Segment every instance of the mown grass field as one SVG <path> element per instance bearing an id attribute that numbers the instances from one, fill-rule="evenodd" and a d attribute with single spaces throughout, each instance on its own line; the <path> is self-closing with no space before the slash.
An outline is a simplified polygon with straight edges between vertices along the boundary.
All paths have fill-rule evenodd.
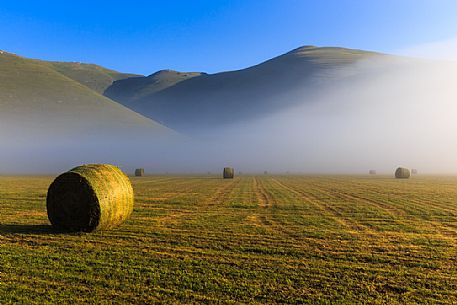
<path id="1" fill-rule="evenodd" d="M 371 304 L 457 303 L 457 178 L 433 177 L 417 177 L 407 180 L 397 180 L 385 177 L 330 177 L 272 176 L 246 177 L 228 180 L 212 177 L 154 177 L 132 178 L 136 196 L 134 213 L 128 222 L 116 230 L 89 234 L 61 234 L 54 232 L 48 224 L 45 205 L 46 192 L 52 177 L 0 177 L 0 303 L 46 304 L 179 303 L 240 303 Z"/>

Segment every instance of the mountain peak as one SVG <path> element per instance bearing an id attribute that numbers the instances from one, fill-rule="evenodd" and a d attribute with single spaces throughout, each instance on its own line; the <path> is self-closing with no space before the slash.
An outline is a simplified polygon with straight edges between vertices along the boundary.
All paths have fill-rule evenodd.
<path id="1" fill-rule="evenodd" d="M 302 51 L 316 49 L 320 48 L 319 47 L 312 45 L 306 45 L 299 47 L 292 50 L 287 53 L 292 53 Z"/>
<path id="2" fill-rule="evenodd" d="M 345 48 L 339 47 L 322 47 L 312 46 L 308 45 L 297 48 L 283 55 L 286 57 L 303 58 L 307 58 L 318 61 L 330 63 L 345 63 L 350 62 L 368 57 L 375 56 L 379 56 L 384 54 L 356 49 Z"/>
<path id="3" fill-rule="evenodd" d="M 179 73 L 178 71 L 170 69 L 163 69 L 161 70 L 160 70 L 152 74 L 153 75 L 169 74 L 172 74 Z"/>
<path id="4" fill-rule="evenodd" d="M 163 69 L 165 70 L 160 70 L 148 76 L 150 78 L 160 78 L 179 77 L 192 77 L 197 76 L 202 74 L 204 73 L 198 72 L 182 72 L 174 70 L 168 69 Z"/>

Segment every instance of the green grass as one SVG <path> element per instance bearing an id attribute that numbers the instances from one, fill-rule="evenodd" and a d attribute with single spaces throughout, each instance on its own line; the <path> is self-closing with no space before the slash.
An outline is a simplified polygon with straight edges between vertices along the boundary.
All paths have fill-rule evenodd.
<path id="1" fill-rule="evenodd" d="M 93 64 L 89 64 L 74 62 L 54 62 L 40 61 L 41 63 L 46 64 L 62 74 L 86 86 L 100 94 L 102 94 L 114 81 L 124 79 L 131 77 L 137 77 L 141 75 L 122 73 Z"/>
<path id="2" fill-rule="evenodd" d="M 33 135 L 42 134 L 49 136 L 56 134 L 63 134 L 67 137 L 72 134 L 85 135 L 94 130 L 124 130 L 130 128 L 135 128 L 139 130 L 167 134 L 171 132 L 159 124 L 136 113 L 92 90 L 88 84 L 84 85 L 82 79 L 86 74 L 88 82 L 95 81 L 98 72 L 107 74 L 111 70 L 103 70 L 100 66 L 96 69 L 89 65 L 81 65 L 81 70 L 76 69 L 77 64 L 53 63 L 29 59 L 4 52 L 0 57 L 0 121 L 11 130 L 33 130 Z M 65 75 L 70 75 L 79 81 L 73 79 Z"/>
<path id="3" fill-rule="evenodd" d="M 429 303 L 452 304 L 457 302 L 457 178 L 432 177 L 401 180 L 379 177 L 351 177 L 248 176 L 229 180 L 212 177 L 156 177 L 132 178 L 136 196 L 134 213 L 127 223 L 115 230 L 90 234 L 58 234 L 49 227 L 46 215 L 45 200 L 47 188 L 52 179 L 48 177 L 2 177 L 0 183 L 0 303 L 46 304 L 139 303 L 215 303 L 368 304 L 400 304 Z"/>

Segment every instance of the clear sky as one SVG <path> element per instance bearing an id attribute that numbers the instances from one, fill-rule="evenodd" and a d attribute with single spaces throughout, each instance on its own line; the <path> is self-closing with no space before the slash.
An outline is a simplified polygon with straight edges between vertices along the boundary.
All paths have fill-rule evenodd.
<path id="1" fill-rule="evenodd" d="M 52 60 L 75 61 L 94 63 L 125 72 L 149 74 L 161 69 L 214 72 L 243 68 L 276 56 L 302 45 L 339 46 L 386 52 L 392 52 L 418 45 L 457 37 L 457 0 L 449 0 L 198 0 L 176 1 L 169 0 L 153 1 L 98 1 L 94 0 L 70 1 L 30 1 L 0 1 L 0 49 L 28 57 Z"/>

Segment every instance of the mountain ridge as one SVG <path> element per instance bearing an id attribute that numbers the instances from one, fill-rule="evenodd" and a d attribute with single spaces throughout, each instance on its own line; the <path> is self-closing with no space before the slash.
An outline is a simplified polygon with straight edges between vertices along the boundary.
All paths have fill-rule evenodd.
<path id="1" fill-rule="evenodd" d="M 105 90 L 104 95 L 108 97 L 113 96 L 122 96 L 123 104 L 127 106 L 125 101 L 129 99 L 129 104 L 136 100 L 153 93 L 163 90 L 180 82 L 206 74 L 202 72 L 182 72 L 166 69 L 168 70 L 160 70 L 148 76 L 131 77 L 131 78 L 114 81 L 112 85 Z M 119 82 L 123 80 L 121 89 L 118 86 Z"/>
<path id="2" fill-rule="evenodd" d="M 43 61 L 41 61 L 52 66 L 55 70 L 76 81 L 84 85 L 101 94 L 115 81 L 128 78 L 141 76 L 141 75 L 129 73 L 124 73 L 109 69 L 99 65 L 76 62 Z"/>

